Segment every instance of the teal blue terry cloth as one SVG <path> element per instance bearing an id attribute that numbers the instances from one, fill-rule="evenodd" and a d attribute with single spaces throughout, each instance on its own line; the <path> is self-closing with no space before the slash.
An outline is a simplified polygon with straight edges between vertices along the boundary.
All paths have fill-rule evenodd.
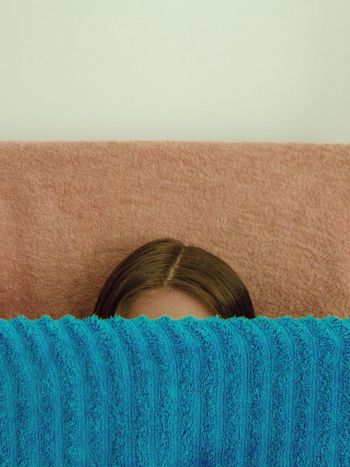
<path id="1" fill-rule="evenodd" d="M 327 317 L 322 319 L 311 316 L 300 318 L 285 317 L 272 319 L 260 316 L 254 319 L 238 318 L 223 319 L 216 317 L 201 320 L 191 317 L 175 320 L 167 316 L 152 321 L 144 316 L 133 319 L 125 319 L 119 316 L 104 320 L 94 316 L 81 320 L 69 315 L 55 320 L 46 315 L 32 321 L 23 316 L 8 320 L 0 320 L 0 466 L 167 466 L 350 466 L 350 318 Z"/>

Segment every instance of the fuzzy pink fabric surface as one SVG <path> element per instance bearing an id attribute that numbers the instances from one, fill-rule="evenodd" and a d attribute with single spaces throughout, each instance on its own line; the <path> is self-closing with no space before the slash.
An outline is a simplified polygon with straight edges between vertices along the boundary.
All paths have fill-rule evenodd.
<path id="1" fill-rule="evenodd" d="M 231 265 L 248 287 L 257 314 L 271 317 L 288 316 L 350 316 L 350 145 L 337 144 L 137 141 L 84 141 L 68 142 L 52 141 L 48 142 L 0 142 L 0 317 L 5 320 L 22 314 L 33 320 L 45 314 L 57 319 L 67 314 L 81 318 L 91 315 L 100 290 L 112 270 L 131 251 L 150 240 L 168 236 L 202 247 L 219 256 Z"/>

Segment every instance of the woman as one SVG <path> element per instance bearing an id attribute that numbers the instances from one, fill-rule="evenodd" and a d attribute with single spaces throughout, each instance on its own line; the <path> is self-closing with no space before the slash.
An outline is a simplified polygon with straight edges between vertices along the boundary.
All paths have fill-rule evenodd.
<path id="1" fill-rule="evenodd" d="M 156 319 L 166 315 L 174 319 L 181 319 L 187 316 L 192 316 L 199 319 L 218 316 L 224 319 L 235 317 L 245 317 L 249 319 L 256 317 L 249 293 L 245 285 L 237 273 L 225 262 L 218 257 L 201 248 L 191 245 L 187 245 L 173 238 L 163 238 L 154 240 L 139 247 L 118 264 L 109 277 L 101 290 L 93 313 L 101 318 L 107 318 L 112 317 L 116 314 L 128 319 L 132 319 L 142 315 L 152 319 Z"/>

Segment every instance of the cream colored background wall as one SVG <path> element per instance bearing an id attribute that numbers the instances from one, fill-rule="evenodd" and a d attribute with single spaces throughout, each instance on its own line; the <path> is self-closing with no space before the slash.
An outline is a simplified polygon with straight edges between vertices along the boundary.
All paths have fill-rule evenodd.
<path id="1" fill-rule="evenodd" d="M 0 140 L 155 140 L 254 141 L 339 143 L 350 143 L 350 2 L 346 0 L 284 0 L 218 1 L 198 0 L 106 1 L 0 0 Z"/>

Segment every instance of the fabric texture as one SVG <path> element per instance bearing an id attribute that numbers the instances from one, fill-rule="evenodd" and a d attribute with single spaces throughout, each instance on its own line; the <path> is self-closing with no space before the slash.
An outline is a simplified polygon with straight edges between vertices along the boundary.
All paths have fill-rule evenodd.
<path id="1" fill-rule="evenodd" d="M 92 314 L 101 288 L 116 265 L 135 249 L 154 239 L 169 236 L 206 249 L 226 261 L 240 276 L 248 288 L 257 314 L 274 318 L 285 315 L 322 317 L 335 314 L 342 319 L 350 315 L 350 144 L 333 144 L 178 141 L 29 141 L 25 142 L 0 142 L 0 317 L 10 319 L 20 314 L 34 319 L 46 314 L 56 319 L 68 313 L 78 318 L 84 318 Z"/>
<path id="2" fill-rule="evenodd" d="M 285 317 L 272 319 L 266 317 L 221 319 L 216 317 L 199 320 L 190 316 L 176 321 L 167 316 L 152 321 L 144 316 L 129 320 L 118 316 L 104 320 L 93 316 L 78 320 L 70 314 L 55 320 L 46 315 L 32 321 L 23 316 L 8 320 L 0 320 L 0 466 L 7 466 L 229 466 L 350 466 L 350 320 L 333 317 L 318 319 L 310 315 L 302 318 Z"/>

